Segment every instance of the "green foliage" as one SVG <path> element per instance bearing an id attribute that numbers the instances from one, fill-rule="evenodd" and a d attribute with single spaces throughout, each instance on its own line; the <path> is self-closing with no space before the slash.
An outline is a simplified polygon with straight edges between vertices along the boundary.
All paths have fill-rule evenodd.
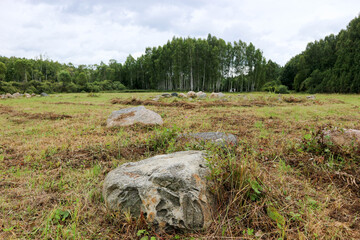
<path id="1" fill-rule="evenodd" d="M 146 144 L 150 150 L 155 151 L 163 151 L 168 148 L 171 143 L 174 143 L 174 141 L 178 135 L 179 129 L 175 126 L 171 127 L 173 128 L 157 128 L 155 129 L 155 133 L 151 137 L 146 140 Z"/>
<path id="2" fill-rule="evenodd" d="M 130 54 L 123 65 L 111 59 L 108 64 L 103 63 L 85 66 L 80 64 L 77 68 L 72 64 L 62 64 L 41 58 L 37 59 L 2 58 L 6 69 L 0 70 L 0 80 L 21 82 L 36 81 L 40 82 L 47 81 L 55 85 L 61 83 L 62 87 L 54 86 L 50 88 L 55 92 L 79 92 L 120 91 L 127 88 L 134 89 L 180 90 L 226 91 L 235 90 L 239 92 L 260 90 L 266 82 L 277 80 L 281 70 L 280 66 L 270 60 L 266 62 L 261 50 L 256 48 L 252 43 L 248 44 L 241 41 L 230 43 L 209 34 L 207 39 L 183 38 L 174 38 L 165 45 L 146 49 L 144 54 L 136 59 Z M 38 93 L 40 86 L 34 86 Z"/>
<path id="3" fill-rule="evenodd" d="M 279 83 L 276 81 L 273 81 L 265 83 L 261 90 L 264 91 L 271 92 L 275 92 L 275 90 Z"/>
<path id="4" fill-rule="evenodd" d="M 1 92 L 4 93 L 10 93 L 12 94 L 16 92 L 19 92 L 19 89 L 14 86 L 12 82 L 8 82 L 0 81 L 0 94 Z"/>
<path id="5" fill-rule="evenodd" d="M 60 210 L 62 209 L 57 209 L 54 213 L 53 218 L 52 218 L 55 223 L 63 222 L 71 216 L 69 211 L 65 210 L 67 211 Z"/>
<path id="6" fill-rule="evenodd" d="M 90 93 L 86 96 L 91 97 L 100 97 L 100 95 L 95 93 Z"/>
<path id="7" fill-rule="evenodd" d="M 287 86 L 283 85 L 279 85 L 275 87 L 275 93 L 286 94 L 288 94 L 289 93 L 288 88 Z"/>
<path id="8" fill-rule="evenodd" d="M 149 232 L 145 230 L 138 230 L 137 234 L 135 234 L 139 237 L 141 237 L 140 240 L 156 240 L 156 237 L 152 236 L 149 238 Z"/>
<path id="9" fill-rule="evenodd" d="M 5 79 L 5 75 L 7 71 L 7 69 L 6 65 L 2 62 L 0 62 L 0 81 L 6 80 Z"/>
<path id="10" fill-rule="evenodd" d="M 72 80 L 70 73 L 66 70 L 63 70 L 59 72 L 58 77 L 58 81 L 62 82 L 66 84 L 71 82 Z"/>
<path id="11" fill-rule="evenodd" d="M 312 42 L 308 44 L 305 51 L 290 60 L 285 66 L 281 74 L 280 79 L 283 84 L 298 91 L 306 91 L 310 93 L 323 92 L 334 93 L 360 93 L 360 68 L 358 63 L 360 58 L 360 30 L 360 17 L 357 17 L 349 23 L 346 30 L 343 30 L 336 36 L 332 34 L 318 41 Z"/>
<path id="12" fill-rule="evenodd" d="M 250 186 L 252 190 L 248 193 L 251 200 L 252 201 L 256 201 L 260 199 L 263 195 L 262 194 L 263 188 L 260 183 L 256 180 L 253 180 L 249 179 L 248 181 Z"/>
<path id="13" fill-rule="evenodd" d="M 127 88 L 120 82 L 116 81 L 114 82 L 113 83 L 113 89 L 116 90 L 124 90 Z"/>

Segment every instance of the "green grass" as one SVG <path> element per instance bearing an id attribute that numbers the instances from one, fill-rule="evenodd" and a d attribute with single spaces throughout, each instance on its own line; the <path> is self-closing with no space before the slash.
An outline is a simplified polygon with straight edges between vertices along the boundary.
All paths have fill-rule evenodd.
<path id="1" fill-rule="evenodd" d="M 193 108 L 165 106 L 154 103 L 146 107 L 159 113 L 164 118 L 164 125 L 156 127 L 136 125 L 131 127 L 110 129 L 105 127 L 106 119 L 112 111 L 129 106 L 122 104 L 112 104 L 110 100 L 117 98 L 124 100 L 135 98 L 141 101 L 149 100 L 160 93 L 145 92 L 141 93 L 100 93 L 95 97 L 86 93 L 72 94 L 55 94 L 45 98 L 9 99 L 0 101 L 0 239 L 139 239 L 145 235 L 161 239 L 178 239 L 234 237 L 248 239 L 256 238 L 273 239 L 356 239 L 360 237 L 359 212 L 360 206 L 358 188 L 352 182 L 358 183 L 358 160 L 355 155 L 345 155 L 340 152 L 329 152 L 316 142 L 316 131 L 328 126 L 360 129 L 360 95 L 316 94 L 316 100 L 306 100 L 306 94 L 292 95 L 303 100 L 297 103 L 279 102 L 277 94 L 262 93 L 240 94 L 227 94 L 228 101 L 224 103 L 215 99 L 197 100 L 175 100 L 194 104 Z M 214 191 L 219 199 L 219 208 L 214 217 L 214 222 L 207 231 L 195 233 L 155 233 L 146 225 L 121 213 L 107 211 L 101 193 L 102 183 L 107 173 L 124 162 L 140 160 L 154 155 L 189 149 L 204 149 L 210 153 L 209 161 L 212 165 L 212 179 L 215 183 Z M 234 134 L 239 138 L 239 145 L 226 149 L 219 149 L 209 144 L 183 143 L 175 140 L 178 133 L 222 131 Z M 174 99 L 162 99 L 159 103 L 173 103 Z M 45 118 L 50 114 L 57 114 L 58 118 Z M 70 118 L 60 118 L 66 114 Z M 291 95 L 281 95 L 285 98 Z"/>

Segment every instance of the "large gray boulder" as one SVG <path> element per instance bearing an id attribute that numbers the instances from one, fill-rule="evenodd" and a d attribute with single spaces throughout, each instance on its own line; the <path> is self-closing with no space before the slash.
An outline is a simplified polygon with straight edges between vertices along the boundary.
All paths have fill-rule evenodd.
<path id="1" fill-rule="evenodd" d="M 123 126 L 127 126 L 132 125 L 136 123 L 140 123 L 148 125 L 162 125 L 163 123 L 161 116 L 153 111 L 147 109 L 143 106 L 139 106 L 137 107 L 133 107 L 119 110 L 111 113 L 107 120 L 107 127 Z"/>
<path id="2" fill-rule="evenodd" d="M 239 142 L 238 141 L 236 136 L 232 134 L 221 132 L 204 132 L 200 133 L 188 133 L 179 135 L 179 138 L 182 138 L 190 140 L 203 141 L 205 142 L 210 141 L 216 143 L 214 144 L 223 145 L 235 145 Z"/>
<path id="3" fill-rule="evenodd" d="M 142 212 L 148 222 L 160 229 L 165 231 L 177 229 L 188 230 L 198 230 L 206 228 L 210 225 L 215 202 L 214 196 L 209 189 L 209 183 L 206 177 L 210 173 L 202 151 L 185 151 L 166 155 L 160 155 L 137 162 L 126 163 L 112 171 L 106 176 L 103 187 L 103 196 L 108 209 L 117 210 L 129 211 L 133 217 L 139 217 Z"/>

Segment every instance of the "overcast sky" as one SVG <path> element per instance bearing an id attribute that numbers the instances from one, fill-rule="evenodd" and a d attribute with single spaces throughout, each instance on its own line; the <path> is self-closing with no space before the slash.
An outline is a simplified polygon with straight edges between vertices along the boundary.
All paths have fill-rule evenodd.
<path id="1" fill-rule="evenodd" d="M 97 64 L 101 61 L 107 63 L 110 58 L 123 63 L 129 54 L 137 57 L 144 53 L 145 48 L 162 45 L 174 36 L 206 38 L 209 33 L 228 42 L 239 41 L 251 42 L 263 51 L 265 57 L 283 65 L 292 57 L 304 50 L 308 42 L 320 39 L 331 33 L 337 34 L 341 29 L 345 29 L 348 23 L 360 13 L 360 0 L 354 0 L 203 0 L 160 0 L 156 1 L 146 0 L 98 0 L 0 0 L 0 55 L 33 58 L 42 54 L 52 59 L 63 63 L 84 64 Z"/>

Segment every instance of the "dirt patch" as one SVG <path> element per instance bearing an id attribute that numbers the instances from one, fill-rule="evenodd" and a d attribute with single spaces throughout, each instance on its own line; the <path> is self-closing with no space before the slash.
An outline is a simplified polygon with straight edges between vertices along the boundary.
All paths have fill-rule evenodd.
<path id="1" fill-rule="evenodd" d="M 86 102 L 77 102 L 79 103 L 73 102 L 52 102 L 54 103 L 50 102 L 41 102 L 44 104 L 48 104 L 63 105 L 79 105 L 94 106 L 106 106 L 106 104 L 97 104 Z"/>
<path id="2" fill-rule="evenodd" d="M 267 98 L 261 97 L 253 99 L 238 99 L 234 100 L 225 98 L 213 101 L 205 101 L 189 102 L 182 100 L 175 99 L 173 102 L 166 102 L 150 100 L 143 100 L 135 98 L 127 99 L 123 100 L 123 99 L 116 98 L 111 100 L 111 104 L 136 105 L 147 105 L 163 107 L 181 107 L 185 109 L 217 107 L 269 107 L 284 106 L 288 103 L 295 104 L 300 104 L 305 106 L 314 105 L 323 105 L 324 103 L 317 100 L 313 100 L 311 101 L 305 98 L 298 98 L 291 96 L 287 97 L 284 97 L 282 102 L 274 98 Z"/>
<path id="3" fill-rule="evenodd" d="M 345 104 L 345 102 L 341 100 L 337 99 L 331 99 L 333 98 L 329 99 L 326 99 L 328 103 L 335 104 Z"/>
<path id="4" fill-rule="evenodd" d="M 185 109 L 191 109 L 199 107 L 226 107 L 226 106 L 230 107 L 235 106 L 241 107 L 245 107 L 260 106 L 258 107 L 267 106 L 275 106 L 274 103 L 270 103 L 265 101 L 257 100 L 249 102 L 229 102 L 226 100 L 218 100 L 210 102 L 201 102 L 191 103 L 183 101 L 179 101 L 175 100 L 175 101 L 169 103 L 165 102 L 161 102 L 150 100 L 142 100 L 134 98 L 125 100 L 117 99 L 118 98 L 111 100 L 112 105 L 113 104 L 134 105 L 148 105 L 166 107 L 182 107 Z"/>
<path id="5" fill-rule="evenodd" d="M 284 99 L 282 100 L 288 103 L 299 103 L 306 102 L 306 99 L 304 98 L 297 98 L 293 96 L 288 96 L 290 97 L 285 97 L 281 98 Z"/>
<path id="6" fill-rule="evenodd" d="M 23 119 L 13 119 L 14 122 L 18 123 L 22 123 L 26 122 L 27 119 L 31 119 L 48 120 L 52 120 L 65 119 L 72 118 L 72 116 L 65 114 L 59 114 L 51 112 L 37 113 L 28 113 L 21 111 L 17 111 L 12 108 L 5 106 L 0 106 L 0 113 L 10 115 L 8 116 L 15 117 L 20 117 Z"/>
<path id="7" fill-rule="evenodd" d="M 134 98 L 126 100 L 116 99 L 111 100 L 111 103 L 114 104 L 133 105 L 150 105 L 154 106 L 173 107 L 183 107 L 186 109 L 191 109 L 196 107 L 197 105 L 198 104 L 189 103 L 181 101 L 171 102 L 173 103 L 160 102 L 149 100 L 142 100 Z"/>

